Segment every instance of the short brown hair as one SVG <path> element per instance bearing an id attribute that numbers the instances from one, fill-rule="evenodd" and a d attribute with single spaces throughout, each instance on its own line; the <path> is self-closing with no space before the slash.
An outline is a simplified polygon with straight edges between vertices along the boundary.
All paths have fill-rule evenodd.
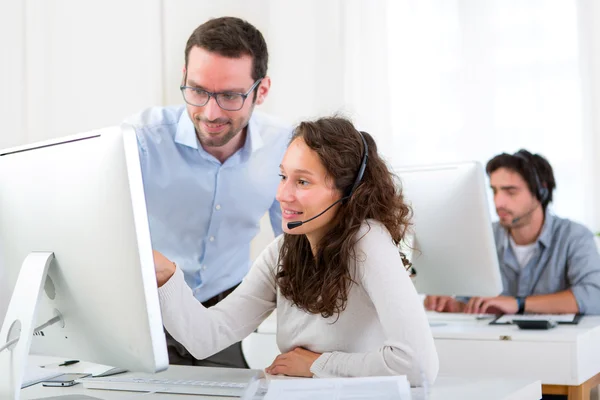
<path id="1" fill-rule="evenodd" d="M 547 159 L 539 154 L 533 154 L 525 149 L 521 149 L 513 154 L 502 153 L 492 158 L 486 165 L 486 171 L 489 176 L 498 169 L 505 168 L 519 174 L 527 184 L 529 191 L 541 202 L 544 212 L 548 205 L 553 199 L 553 192 L 556 187 L 555 177 L 551 166 Z M 541 195 L 544 188 L 546 191 L 546 196 Z"/>
<path id="2" fill-rule="evenodd" d="M 244 55 L 249 55 L 253 58 L 252 77 L 254 81 L 265 77 L 267 72 L 268 58 L 268 52 L 266 43 L 262 34 L 251 24 L 244 20 L 234 17 L 222 17 L 210 20 L 197 27 L 188 39 L 185 50 L 185 65 L 187 69 L 190 50 L 196 46 L 229 58 L 238 58 Z"/>

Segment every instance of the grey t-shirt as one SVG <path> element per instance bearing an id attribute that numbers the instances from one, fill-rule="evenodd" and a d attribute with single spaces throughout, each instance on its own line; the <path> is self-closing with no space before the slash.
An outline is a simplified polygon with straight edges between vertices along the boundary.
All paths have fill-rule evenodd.
<path id="1" fill-rule="evenodd" d="M 591 314 L 600 314 L 600 254 L 596 246 L 592 232 L 584 226 L 570 220 L 557 217 L 547 212 L 540 236 L 536 242 L 537 248 L 529 261 L 524 267 L 520 266 L 512 248 L 509 244 L 509 235 L 506 229 L 496 222 L 493 227 L 503 283 L 503 295 L 510 296 L 522 296 L 552 294 L 569 289 L 573 292 L 579 308 L 580 313 Z"/>

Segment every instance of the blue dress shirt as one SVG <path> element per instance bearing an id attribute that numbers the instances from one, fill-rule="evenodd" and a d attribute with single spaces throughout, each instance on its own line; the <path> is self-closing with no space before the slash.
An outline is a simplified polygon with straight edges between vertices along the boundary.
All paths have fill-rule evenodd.
<path id="1" fill-rule="evenodd" d="M 280 207 L 275 197 L 279 181 L 279 166 L 292 134 L 290 127 L 255 110 L 249 122 L 244 146 L 222 163 L 203 149 L 197 138 L 194 126 L 184 106 L 150 108 L 124 122 L 133 125 L 137 135 L 151 236 L 153 248 L 175 262 L 183 272 L 187 283 L 199 301 L 205 301 L 241 282 L 250 268 L 250 243 L 259 231 L 261 218 L 268 210 L 275 237 L 282 233 Z"/>

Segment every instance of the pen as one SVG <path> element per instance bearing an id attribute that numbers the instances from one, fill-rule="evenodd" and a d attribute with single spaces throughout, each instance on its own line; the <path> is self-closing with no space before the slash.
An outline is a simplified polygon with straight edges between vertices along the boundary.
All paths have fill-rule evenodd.
<path id="1" fill-rule="evenodd" d="M 79 362 L 79 360 L 70 360 L 66 361 L 58 365 L 59 366 L 67 366 L 75 364 Z"/>
<path id="2" fill-rule="evenodd" d="M 39 366 L 42 368 L 53 367 L 67 366 L 75 364 L 79 362 L 79 360 L 68 360 L 58 364 L 51 364 L 43 365 Z"/>

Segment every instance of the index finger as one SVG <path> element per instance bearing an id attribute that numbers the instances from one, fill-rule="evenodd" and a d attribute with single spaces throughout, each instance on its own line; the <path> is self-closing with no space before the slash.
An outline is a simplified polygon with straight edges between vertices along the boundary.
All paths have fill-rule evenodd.
<path id="1" fill-rule="evenodd" d="M 475 307 L 475 303 L 481 298 L 478 297 L 471 297 L 468 302 L 465 308 L 465 313 L 472 313 Z"/>

